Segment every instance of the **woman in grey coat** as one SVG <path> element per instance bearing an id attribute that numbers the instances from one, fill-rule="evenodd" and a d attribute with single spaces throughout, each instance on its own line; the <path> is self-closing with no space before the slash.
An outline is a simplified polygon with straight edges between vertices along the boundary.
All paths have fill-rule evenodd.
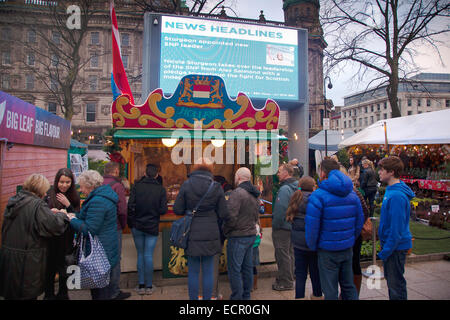
<path id="1" fill-rule="evenodd" d="M 192 220 L 191 229 L 187 247 L 185 253 L 188 258 L 188 280 L 189 298 L 192 300 L 198 300 L 200 268 L 202 271 L 202 283 L 203 299 L 207 300 L 211 299 L 213 286 L 214 270 L 214 255 L 221 253 L 222 249 L 218 219 L 226 220 L 228 216 L 228 212 L 223 191 L 219 183 L 213 181 L 212 169 L 212 165 L 204 161 L 193 166 L 193 172 L 189 175 L 189 179 L 182 184 L 173 208 L 176 215 L 184 215 L 187 210 L 193 210 L 202 197 L 207 191 L 211 183 L 213 183 L 212 188 L 203 201 L 197 211 Z"/>

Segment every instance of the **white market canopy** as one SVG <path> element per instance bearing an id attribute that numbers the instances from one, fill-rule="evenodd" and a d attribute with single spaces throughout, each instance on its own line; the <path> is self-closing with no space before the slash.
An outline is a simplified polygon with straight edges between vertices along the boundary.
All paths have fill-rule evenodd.
<path id="1" fill-rule="evenodd" d="M 383 120 L 381 120 L 366 128 L 349 138 L 344 140 L 339 144 L 339 148 L 342 148 L 354 145 L 360 145 L 385 144 L 385 135 L 383 123 L 386 122 L 388 145 L 395 145 L 422 144 L 446 144 L 450 143 L 450 109 L 443 110 Z"/>
<path id="2" fill-rule="evenodd" d="M 356 134 L 353 131 L 346 128 L 343 132 L 335 130 L 327 130 L 327 151 L 338 151 L 338 145 L 344 140 Z M 319 150 L 325 150 L 325 130 L 322 130 L 314 136 L 308 140 L 310 149 Z"/>

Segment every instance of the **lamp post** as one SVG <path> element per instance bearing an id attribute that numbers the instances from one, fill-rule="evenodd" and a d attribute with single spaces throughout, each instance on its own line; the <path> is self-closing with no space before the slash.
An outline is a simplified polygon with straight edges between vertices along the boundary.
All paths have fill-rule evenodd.
<path id="1" fill-rule="evenodd" d="M 326 118 L 327 119 L 327 106 L 326 91 L 326 87 L 325 83 L 328 78 L 328 88 L 331 89 L 332 89 L 333 86 L 332 85 L 331 80 L 329 76 L 326 76 L 324 79 L 324 87 L 323 85 L 324 91 L 324 122 Z M 327 157 L 327 129 L 325 129 L 325 157 Z M 327 121 L 327 123 L 329 123 L 328 120 Z"/>

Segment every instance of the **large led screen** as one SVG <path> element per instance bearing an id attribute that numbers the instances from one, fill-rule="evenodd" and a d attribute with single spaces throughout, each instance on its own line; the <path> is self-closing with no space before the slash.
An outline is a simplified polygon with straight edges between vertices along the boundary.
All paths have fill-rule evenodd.
<path id="1" fill-rule="evenodd" d="M 188 74 L 218 75 L 224 79 L 228 92 L 231 97 L 237 96 L 238 92 L 243 92 L 253 98 L 271 98 L 277 100 L 298 100 L 299 96 L 298 72 L 298 31 L 293 29 L 229 22 L 166 16 L 162 16 L 161 25 L 161 40 L 160 87 L 167 93 L 173 93 L 181 78 Z"/>

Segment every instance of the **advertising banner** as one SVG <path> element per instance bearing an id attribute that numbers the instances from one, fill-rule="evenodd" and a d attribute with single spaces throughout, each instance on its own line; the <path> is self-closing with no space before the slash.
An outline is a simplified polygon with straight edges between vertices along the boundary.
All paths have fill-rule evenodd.
<path id="1" fill-rule="evenodd" d="M 6 138 L 9 142 L 32 145 L 65 149 L 69 149 L 70 145 L 71 131 L 71 126 L 70 121 L 66 120 L 47 111 L 32 105 L 16 97 L 10 95 L 4 92 L 0 91 L 0 138 Z"/>

